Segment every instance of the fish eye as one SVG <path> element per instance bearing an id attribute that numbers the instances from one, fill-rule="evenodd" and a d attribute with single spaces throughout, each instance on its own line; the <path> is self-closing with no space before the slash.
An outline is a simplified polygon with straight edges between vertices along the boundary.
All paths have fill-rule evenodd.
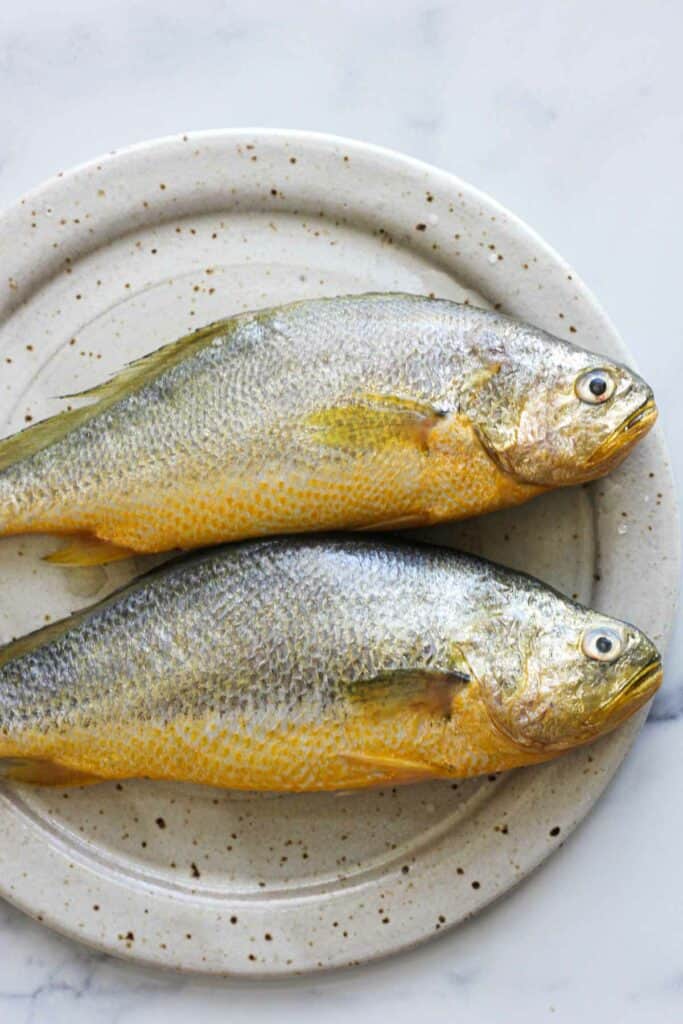
<path id="1" fill-rule="evenodd" d="M 615 392 L 616 384 L 610 373 L 606 369 L 599 368 L 585 372 L 578 377 L 575 384 L 575 390 L 578 397 L 582 402 L 595 405 L 601 404 L 609 400 Z"/>
<path id="2" fill-rule="evenodd" d="M 608 626 L 603 627 L 593 627 L 584 632 L 581 645 L 583 653 L 591 659 L 608 663 L 617 660 L 623 651 L 624 643 L 623 637 L 619 631 Z"/>

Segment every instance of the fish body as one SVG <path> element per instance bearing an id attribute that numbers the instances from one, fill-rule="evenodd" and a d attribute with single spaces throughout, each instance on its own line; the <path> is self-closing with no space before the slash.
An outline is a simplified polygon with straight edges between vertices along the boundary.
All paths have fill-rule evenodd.
<path id="1" fill-rule="evenodd" d="M 96 606 L 0 649 L 0 755 L 6 777 L 58 783 L 143 776 L 244 789 L 285 791 L 332 790 L 434 778 L 459 778 L 540 762 L 613 728 L 652 695 L 661 675 L 658 651 L 639 630 L 578 606 L 535 580 L 447 550 L 341 535 L 263 540 L 218 548 L 168 564 Z"/>
<path id="2" fill-rule="evenodd" d="M 307 301 L 219 322 L 140 360 L 111 381 L 85 394 L 92 403 L 48 419 L 0 443 L 0 535 L 35 532 L 79 535 L 72 549 L 74 562 L 103 561 L 130 553 L 192 548 L 228 540 L 281 533 L 423 525 L 477 514 L 521 502 L 551 487 L 592 479 L 616 466 L 657 415 L 649 387 L 631 371 L 525 324 L 469 306 L 417 296 L 386 294 Z"/>

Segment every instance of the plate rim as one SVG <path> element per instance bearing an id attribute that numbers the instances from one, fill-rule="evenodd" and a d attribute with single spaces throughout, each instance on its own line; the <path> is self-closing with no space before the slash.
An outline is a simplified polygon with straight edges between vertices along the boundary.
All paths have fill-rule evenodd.
<path id="1" fill-rule="evenodd" d="M 374 156 L 383 163 L 393 165 L 387 170 L 399 175 L 402 168 L 438 181 L 504 219 L 509 228 L 554 265 L 570 273 L 583 301 L 600 321 L 620 351 L 628 354 L 630 365 L 634 363 L 612 322 L 579 275 L 537 232 L 498 201 L 453 173 L 387 147 L 332 134 L 288 129 L 246 127 L 182 133 L 139 142 L 81 163 L 66 171 L 52 176 L 0 211 L 0 224 L 24 217 L 26 205 L 38 203 L 58 190 L 72 185 L 79 175 L 92 173 L 99 168 L 113 169 L 138 156 L 154 158 L 155 153 L 169 154 L 191 142 L 199 146 L 206 143 L 223 143 L 227 146 L 256 141 L 290 144 L 305 148 L 325 147 L 343 149 L 361 156 Z M 303 967 L 264 966 L 259 960 L 252 966 L 241 968 L 227 958 L 225 964 L 204 966 L 195 960 L 155 954 L 140 948 L 124 948 L 79 928 L 74 920 L 65 920 L 57 913 L 41 912 L 31 901 L 32 890 L 30 884 L 21 892 L 9 888 L 0 874 L 0 894 L 29 915 L 42 921 L 58 932 L 98 950 L 140 963 L 183 971 L 248 978 L 281 978 L 287 975 L 340 968 L 349 964 L 347 955 L 334 957 L 322 967 L 311 958 Z M 578 812 L 568 824 L 563 823 L 561 838 L 537 849 L 513 880 L 479 898 L 468 912 L 444 927 L 451 927 L 487 906 L 524 879 L 564 841 L 569 833 L 583 820 L 600 797 L 618 769 L 646 717 L 646 710 L 619 732 L 619 749 L 598 784 L 594 784 L 587 799 L 577 802 Z M 674 524 L 678 522 L 676 491 L 662 428 L 658 424 L 652 435 L 658 458 L 666 475 L 665 486 Z M 392 930 L 386 946 L 371 954 L 365 953 L 361 962 L 369 962 L 419 945 L 434 933 L 426 929 L 418 936 L 402 940 L 400 933 Z M 676 526 L 672 531 L 673 548 L 669 553 L 666 572 L 675 595 L 680 571 L 680 538 Z M 19 823 L 14 841 L 14 855 L 32 841 L 23 823 Z M 9 827 L 0 833 L 0 859 L 5 860 L 12 844 Z M 668 638 L 676 607 L 672 600 L 665 632 Z M 7 818 L 5 794 L 0 792 L 0 818 Z M 613 747 L 616 751 L 616 734 L 612 734 Z"/>

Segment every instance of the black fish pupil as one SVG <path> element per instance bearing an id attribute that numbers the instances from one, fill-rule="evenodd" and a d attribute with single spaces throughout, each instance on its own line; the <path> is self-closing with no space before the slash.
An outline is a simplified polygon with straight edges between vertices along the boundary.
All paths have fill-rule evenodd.
<path id="1" fill-rule="evenodd" d="M 599 636 L 596 641 L 596 647 L 599 653 L 604 654 L 609 653 L 612 649 L 613 644 L 611 640 L 604 636 Z"/>
<path id="2" fill-rule="evenodd" d="M 589 384 L 589 390 L 594 396 L 599 397 L 605 393 L 607 389 L 607 383 L 602 377 L 593 377 Z"/>

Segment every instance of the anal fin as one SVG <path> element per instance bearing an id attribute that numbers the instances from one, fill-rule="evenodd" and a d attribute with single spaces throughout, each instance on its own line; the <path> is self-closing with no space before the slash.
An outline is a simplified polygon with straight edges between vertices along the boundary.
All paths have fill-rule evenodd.
<path id="1" fill-rule="evenodd" d="M 104 781 L 100 777 L 47 760 L 24 758 L 17 757 L 0 760 L 0 778 L 15 781 L 47 786 L 63 786 L 89 784 Z"/>
<path id="2" fill-rule="evenodd" d="M 366 767 L 370 771 L 376 771 L 382 780 L 403 783 L 423 781 L 437 777 L 438 769 L 426 762 L 413 761 L 400 758 L 352 752 L 341 752 L 338 756 L 349 763 L 362 767 Z"/>
<path id="3" fill-rule="evenodd" d="M 44 561 L 54 565 L 73 567 L 81 567 L 102 565 L 132 557 L 137 553 L 133 550 L 90 536 L 78 536 L 70 539 L 66 545 L 54 552 L 44 557 Z"/>
<path id="4" fill-rule="evenodd" d="M 425 513 L 415 513 L 417 514 L 403 516 L 371 523 L 355 528 L 356 532 L 385 531 L 397 530 L 422 527 L 430 524 L 430 517 Z"/>

